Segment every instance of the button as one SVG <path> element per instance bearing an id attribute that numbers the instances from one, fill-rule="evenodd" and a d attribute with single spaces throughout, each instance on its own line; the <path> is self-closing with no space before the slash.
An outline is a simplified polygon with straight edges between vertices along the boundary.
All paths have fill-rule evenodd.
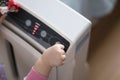
<path id="1" fill-rule="evenodd" d="M 36 32 L 32 32 L 32 35 L 36 34 L 34 33 Z"/>
<path id="2" fill-rule="evenodd" d="M 37 30 L 39 29 L 35 27 L 34 26 L 34 30 L 38 31 Z"/>
<path id="3" fill-rule="evenodd" d="M 45 38 L 47 36 L 47 32 L 43 30 L 43 32 L 42 30 L 40 34 L 41 36 L 41 37 Z"/>
<path id="4" fill-rule="evenodd" d="M 34 34 L 36 31 L 37 30 L 33 30 Z"/>
<path id="5" fill-rule="evenodd" d="M 32 21 L 29 19 L 28 18 L 25 22 L 25 25 L 29 27 L 30 26 L 32 25 Z"/>
<path id="6" fill-rule="evenodd" d="M 50 37 L 48 41 L 50 45 L 53 45 L 57 43 L 61 43 L 62 45 L 62 42 L 59 38 L 55 37 L 51 36 L 53 37 Z"/>
<path id="7" fill-rule="evenodd" d="M 36 23 L 34 27 L 38 29 L 39 27 Z"/>

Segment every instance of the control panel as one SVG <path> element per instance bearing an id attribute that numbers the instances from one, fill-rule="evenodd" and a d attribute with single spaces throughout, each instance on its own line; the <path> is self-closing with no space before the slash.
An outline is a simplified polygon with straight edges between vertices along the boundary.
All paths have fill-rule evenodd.
<path id="1" fill-rule="evenodd" d="M 8 15 L 7 20 L 10 22 L 25 33 L 29 36 L 35 40 L 41 45 L 46 48 L 47 48 L 53 45 L 57 42 L 58 42 L 64 45 L 65 46 L 65 50 L 66 52 L 70 44 L 69 42 L 55 31 L 52 29 L 47 25 L 43 22 L 32 15 L 26 11 L 20 8 L 18 13 L 12 13 Z"/>

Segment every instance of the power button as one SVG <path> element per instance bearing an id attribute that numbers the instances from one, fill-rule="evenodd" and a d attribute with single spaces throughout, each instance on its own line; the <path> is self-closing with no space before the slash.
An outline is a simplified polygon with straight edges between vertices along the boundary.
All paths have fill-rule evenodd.
<path id="1" fill-rule="evenodd" d="M 25 22 L 25 25 L 28 27 L 32 25 L 32 21 L 29 19 L 28 18 Z"/>
<path id="2" fill-rule="evenodd" d="M 47 35 L 47 33 L 44 29 L 43 32 L 42 30 L 40 34 L 41 36 L 41 37 L 45 38 Z"/>

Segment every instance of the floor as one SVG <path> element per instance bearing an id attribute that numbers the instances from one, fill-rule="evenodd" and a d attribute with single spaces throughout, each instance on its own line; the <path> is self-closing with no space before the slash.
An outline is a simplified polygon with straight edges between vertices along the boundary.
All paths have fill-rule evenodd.
<path id="1" fill-rule="evenodd" d="M 118 0 L 119 4 L 118 2 L 117 8 L 114 11 L 114 13 L 101 20 L 101 22 L 99 22 L 97 26 L 99 27 L 96 27 L 92 30 L 91 35 L 90 46 L 88 58 L 88 62 L 90 65 L 90 73 L 89 80 L 120 80 L 120 1 Z"/>

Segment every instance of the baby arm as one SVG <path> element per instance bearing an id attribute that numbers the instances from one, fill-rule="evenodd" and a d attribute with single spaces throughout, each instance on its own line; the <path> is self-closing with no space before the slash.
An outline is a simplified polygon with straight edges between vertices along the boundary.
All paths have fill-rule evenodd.
<path id="1" fill-rule="evenodd" d="M 65 54 L 64 50 L 64 46 L 60 44 L 55 44 L 55 45 L 47 49 L 43 54 L 41 58 L 39 58 L 39 59 L 34 66 L 34 69 L 44 76 L 47 76 L 47 78 L 49 74 L 53 66 L 54 67 L 55 67 L 63 65 L 66 57 Z"/>
<path id="2" fill-rule="evenodd" d="M 47 80 L 48 75 L 49 77 L 50 72 L 53 67 L 57 67 L 63 65 L 65 61 L 66 56 L 64 50 L 64 46 L 60 44 L 56 44 L 46 50 L 43 54 L 37 61 L 33 67 L 34 71 L 38 73 L 36 75 L 40 74 L 39 75 L 39 77 L 38 75 L 39 79 L 37 77 L 37 80 L 43 80 Z M 29 74 L 26 78 L 26 80 L 33 80 L 36 78 L 32 79 L 33 77 L 30 76 L 33 76 L 32 75 L 32 71 L 31 74 Z M 29 77 L 30 77 L 32 77 L 30 79 Z"/>

